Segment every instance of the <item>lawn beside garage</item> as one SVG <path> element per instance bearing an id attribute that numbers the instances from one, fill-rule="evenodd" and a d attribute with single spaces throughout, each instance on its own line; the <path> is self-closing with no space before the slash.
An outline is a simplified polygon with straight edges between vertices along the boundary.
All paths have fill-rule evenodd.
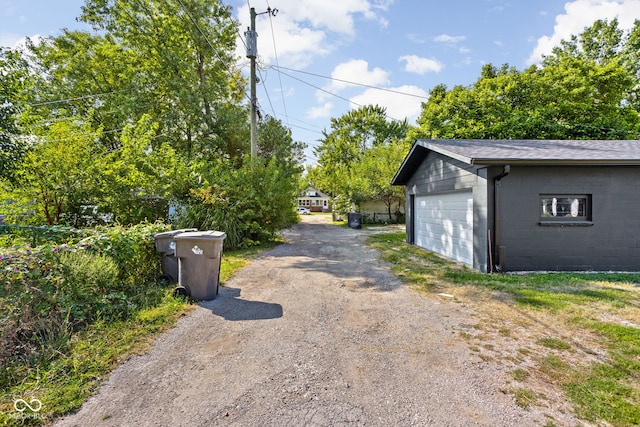
<path id="1" fill-rule="evenodd" d="M 392 264 L 392 271 L 407 284 L 432 298 L 450 299 L 473 308 L 477 316 L 469 320 L 468 328 L 456 331 L 480 359 L 494 361 L 505 366 L 513 379 L 504 391 L 512 394 L 521 407 L 550 405 L 554 394 L 559 393 L 566 397 L 577 415 L 584 420 L 600 425 L 604 423 L 619 426 L 640 425 L 640 289 L 640 273 L 569 273 L 485 274 L 473 271 L 433 253 L 406 243 L 404 233 L 373 235 L 368 243 L 380 251 L 383 259 Z M 555 425 L 550 418 L 549 426 Z"/>

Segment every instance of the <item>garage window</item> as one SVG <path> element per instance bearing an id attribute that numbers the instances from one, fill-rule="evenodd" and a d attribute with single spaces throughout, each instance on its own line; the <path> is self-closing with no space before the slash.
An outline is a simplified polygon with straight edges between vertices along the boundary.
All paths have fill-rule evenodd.
<path id="1" fill-rule="evenodd" d="M 591 222 L 591 195 L 586 194 L 576 195 L 542 194 L 540 197 L 540 223 L 587 222 Z"/>

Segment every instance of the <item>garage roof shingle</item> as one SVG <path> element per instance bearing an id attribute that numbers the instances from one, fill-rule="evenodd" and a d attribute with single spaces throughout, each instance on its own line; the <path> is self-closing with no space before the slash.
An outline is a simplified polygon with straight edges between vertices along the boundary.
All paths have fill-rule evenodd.
<path id="1" fill-rule="evenodd" d="M 513 164 L 544 165 L 640 165 L 640 140 L 487 140 L 476 139 L 472 140 L 417 140 L 410 152 L 404 160 L 392 182 L 393 186 L 405 184 L 428 151 L 434 151 L 471 165 L 490 165 Z"/>

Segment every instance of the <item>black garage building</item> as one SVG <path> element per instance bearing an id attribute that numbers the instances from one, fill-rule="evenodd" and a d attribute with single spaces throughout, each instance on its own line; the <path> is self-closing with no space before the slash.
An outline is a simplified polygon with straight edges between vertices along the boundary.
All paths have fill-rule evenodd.
<path id="1" fill-rule="evenodd" d="M 640 271 L 640 140 L 417 140 L 394 177 L 392 184 L 406 186 L 407 241 L 468 265 L 480 271 Z"/>

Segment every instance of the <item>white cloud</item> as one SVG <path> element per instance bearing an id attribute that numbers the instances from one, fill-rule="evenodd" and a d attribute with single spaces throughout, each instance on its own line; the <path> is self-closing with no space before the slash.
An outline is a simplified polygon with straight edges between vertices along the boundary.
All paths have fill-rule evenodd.
<path id="1" fill-rule="evenodd" d="M 465 40 L 466 40 L 466 36 L 453 36 L 446 34 L 442 34 L 435 37 L 434 36 L 434 41 L 442 43 L 451 44 L 456 44 Z"/>
<path id="2" fill-rule="evenodd" d="M 15 48 L 18 43 L 23 37 L 17 34 L 11 33 L 6 33 L 2 32 L 4 33 L 0 33 L 0 46 L 3 47 L 11 48 Z"/>
<path id="3" fill-rule="evenodd" d="M 539 62 L 543 56 L 551 53 L 553 47 L 558 46 L 561 40 L 568 40 L 573 35 L 578 35 L 583 32 L 586 27 L 591 26 L 597 19 L 611 20 L 617 17 L 619 21 L 619 27 L 623 29 L 630 29 L 633 25 L 634 20 L 640 17 L 640 0 L 575 0 L 565 3 L 565 13 L 560 15 L 556 16 L 553 34 L 544 36 L 539 38 L 535 47 L 528 60 L 530 64 Z"/>
<path id="4" fill-rule="evenodd" d="M 389 83 L 388 73 L 380 68 L 375 68 L 369 71 L 369 65 L 367 61 L 363 60 L 350 60 L 335 67 L 331 74 L 333 79 L 331 83 L 322 89 L 332 93 L 336 93 L 341 91 L 348 87 L 355 86 L 351 82 L 372 86 L 381 86 Z M 316 94 L 317 99 L 321 101 L 325 99 L 328 94 L 319 90 Z"/>
<path id="5" fill-rule="evenodd" d="M 0 33 L 0 46 L 13 49 L 23 49 L 26 45 L 27 38 L 23 36 L 11 33 Z M 35 34 L 29 37 L 32 42 L 37 45 L 42 42 L 43 38 L 40 34 Z"/>
<path id="6" fill-rule="evenodd" d="M 350 98 L 352 104 L 352 108 L 358 108 L 362 105 L 379 105 L 385 107 L 388 117 L 399 120 L 408 119 L 409 123 L 415 123 L 422 110 L 422 102 L 425 102 L 428 95 L 422 88 L 410 85 L 405 85 L 400 87 L 388 88 L 394 92 L 383 91 L 376 89 L 368 89 L 361 94 Z M 416 95 L 410 96 L 404 94 Z"/>
<path id="7" fill-rule="evenodd" d="M 422 34 L 414 33 L 409 33 L 411 34 L 407 34 L 407 39 L 413 43 L 419 44 L 423 44 L 427 42 L 427 41 Z"/>
<path id="8" fill-rule="evenodd" d="M 444 67 L 444 65 L 435 59 L 429 58 L 419 57 L 415 55 L 406 55 L 399 58 L 399 61 L 405 61 L 405 71 L 421 75 L 425 74 L 429 72 L 440 72 Z"/>
<path id="9" fill-rule="evenodd" d="M 320 106 L 311 108 L 306 114 L 307 118 L 312 119 L 317 119 L 330 118 L 332 111 L 333 107 L 333 103 L 327 102 Z"/>
<path id="10" fill-rule="evenodd" d="M 257 47 L 259 62 L 268 65 L 275 64 L 277 55 L 279 64 L 287 67 L 303 68 L 310 64 L 314 57 L 327 55 L 334 49 L 327 41 L 326 31 L 303 26 L 291 19 L 291 17 L 283 13 L 278 13 L 274 18 L 266 15 L 259 15 L 256 19 L 256 30 L 258 34 Z M 249 25 L 248 21 L 249 11 L 248 6 L 243 6 L 238 10 L 240 21 L 244 22 L 243 17 L 247 17 L 247 21 L 242 28 L 246 31 Z M 246 57 L 245 45 L 241 41 L 237 42 L 236 55 L 242 58 Z"/>
<path id="11" fill-rule="evenodd" d="M 354 18 L 359 15 L 369 20 L 378 20 L 384 26 L 386 21 L 378 14 L 378 11 L 384 11 L 388 8 L 389 2 L 373 2 L 366 0 L 342 0 L 328 4 L 326 0 L 279 0 L 277 6 L 284 15 L 286 10 L 287 17 L 293 21 L 299 23 L 308 22 L 312 28 L 323 28 L 336 33 L 350 34 L 354 34 Z M 282 15 L 278 13 L 278 18 Z"/>
<path id="12" fill-rule="evenodd" d="M 279 0 L 277 16 L 268 16 L 265 10 L 257 8 L 256 29 L 258 36 L 258 53 L 261 63 L 274 64 L 277 55 L 280 65 L 302 69 L 309 65 L 315 58 L 325 56 L 334 51 L 338 43 L 335 37 L 353 37 L 355 32 L 355 20 L 359 17 L 369 20 L 378 21 L 384 28 L 388 23 L 380 13 L 388 9 L 393 0 L 342 0 L 327 6 L 326 0 Z M 237 16 L 243 31 L 250 26 L 250 13 L 248 5 L 244 4 L 237 9 Z M 245 46 L 239 41 L 236 53 L 239 57 L 246 57 Z"/>

